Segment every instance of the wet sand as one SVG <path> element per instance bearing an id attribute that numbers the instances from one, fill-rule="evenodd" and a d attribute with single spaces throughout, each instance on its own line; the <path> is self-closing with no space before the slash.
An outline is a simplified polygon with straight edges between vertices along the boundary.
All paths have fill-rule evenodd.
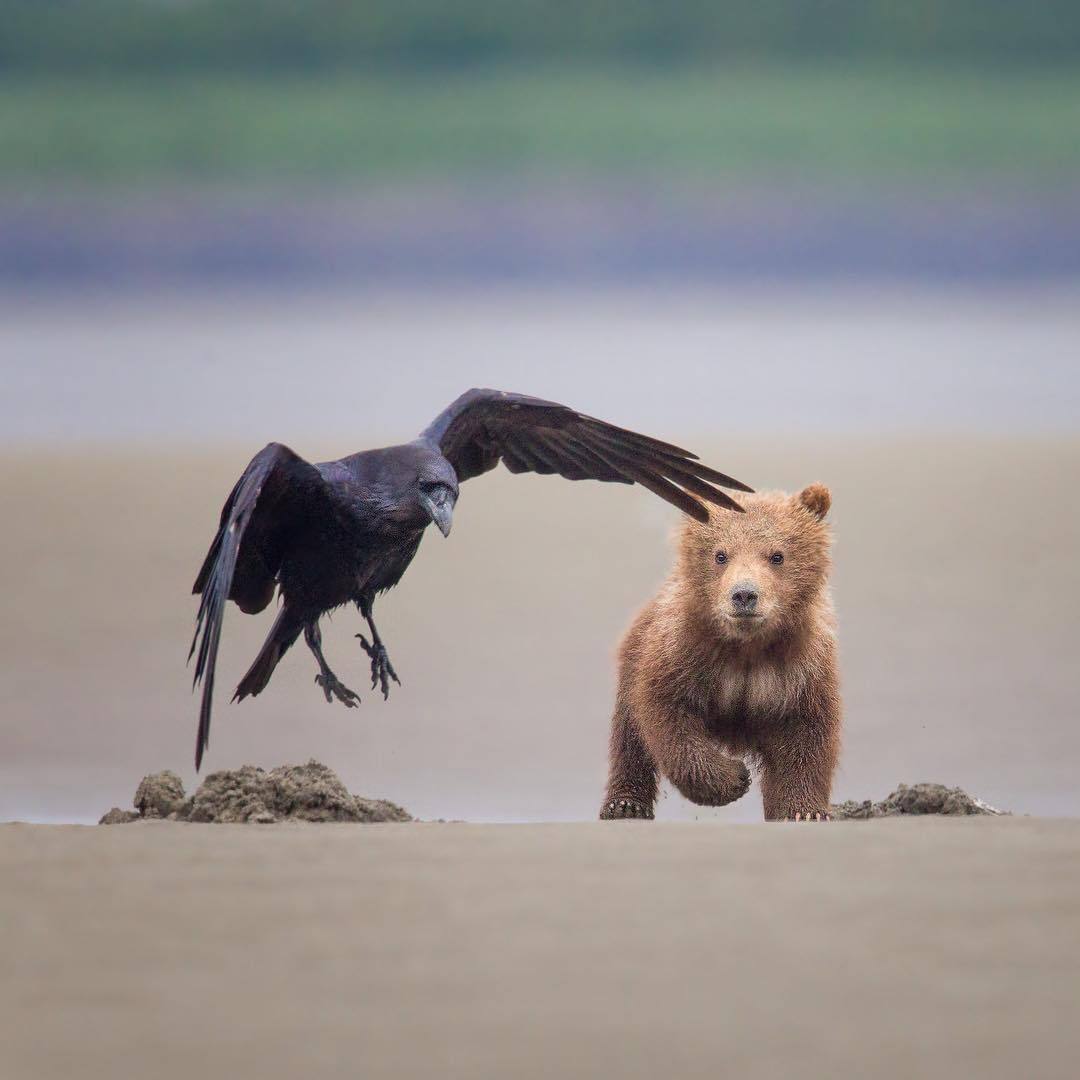
<path id="1" fill-rule="evenodd" d="M 368 664 L 352 634 L 364 628 L 354 610 L 342 610 L 323 626 L 329 661 L 365 700 L 355 711 L 326 704 L 313 682 L 313 662 L 303 647 L 286 655 L 265 695 L 234 707 L 227 700 L 272 622 L 272 610 L 252 619 L 230 609 L 226 619 L 208 769 L 322 760 L 356 793 L 393 799 L 418 817 L 487 821 L 590 820 L 597 814 L 604 785 L 616 642 L 629 620 L 667 572 L 675 511 L 639 490 L 499 472 L 466 484 L 450 540 L 429 535 L 403 583 L 376 605 L 378 624 L 402 679 L 387 704 L 368 690 Z M 998 807 L 1034 814 L 1080 815 L 1076 600 L 1080 597 L 1080 513 L 1069 493 L 1080 470 L 1080 442 L 1066 438 L 744 437 L 728 440 L 689 438 L 708 460 L 764 487 L 827 481 L 834 491 L 835 577 L 847 719 L 836 799 L 882 797 L 900 782 L 935 781 L 960 786 Z M 191 791 L 196 706 L 185 661 L 195 610 L 189 587 L 215 526 L 220 504 L 253 448 L 163 451 L 135 445 L 113 450 L 60 450 L 0 456 L 0 485 L 9 508 L 0 543 L 5 611 L 0 623 L 0 819 L 91 822 L 112 805 L 128 806 L 139 777 L 166 767 L 178 771 Z M 722 811 L 694 807 L 670 792 L 657 809 L 660 819 L 761 820 L 757 791 Z M 304 441 L 297 448 L 316 456 L 343 449 Z"/>
<path id="2" fill-rule="evenodd" d="M 15 1080 L 115 1076 L 372 1077 L 853 1077 L 1070 1077 L 1080 1048 L 1074 1005 L 1080 978 L 1080 822 L 1027 819 L 907 819 L 808 827 L 641 823 L 515 826 L 190 826 L 159 823 L 99 828 L 11 825 L 0 827 L 0 944 L 6 976 L 0 982 L 5 1074 Z"/>
<path id="3" fill-rule="evenodd" d="M 901 782 L 944 781 L 1018 813 L 1080 817 L 1078 693 L 1080 570 L 1075 303 L 1028 296 L 881 298 L 854 293 L 822 298 L 563 298 L 274 303 L 265 298 L 2 301 L 0 361 L 11 394 L 0 402 L 0 818 L 90 823 L 111 805 L 128 805 L 142 775 L 171 767 L 191 791 L 195 705 L 184 663 L 196 606 L 188 593 L 226 493 L 254 450 L 274 437 L 316 460 L 411 433 L 465 385 L 503 385 L 546 395 L 692 446 L 708 461 L 761 488 L 831 485 L 847 738 L 834 798 L 881 797 Z M 1080 823 L 1072 819 L 932 820 L 762 827 L 758 792 L 711 811 L 666 793 L 654 823 L 333 827 L 0 826 L 0 1075 L 7 1079 L 215 1076 L 516 1077 L 1072 1077 L 1080 1041 L 1073 1015 L 1080 974 Z M 324 704 L 305 649 L 288 654 L 265 695 L 231 708 L 226 700 L 273 619 L 227 614 L 208 769 L 324 760 L 354 792 L 394 799 L 420 818 L 562 822 L 594 819 L 602 796 L 617 637 L 668 570 L 674 512 L 644 492 L 498 472 L 466 484 L 450 541 L 429 536 L 403 584 L 376 606 L 379 625 L 404 683 L 385 704 L 367 689 L 357 614 L 344 610 L 323 626 L 329 661 L 366 698 L 358 711 Z"/>
<path id="4" fill-rule="evenodd" d="M 1044 290 L 891 289 L 870 281 L 861 289 L 482 290 L 459 293 L 320 291 L 0 295 L 0 553 L 0 819 L 94 822 L 111 805 L 127 805 L 141 775 L 174 768 L 191 790 L 195 707 L 185 661 L 196 606 L 189 592 L 227 492 L 256 449 L 277 438 L 313 460 L 408 437 L 467 385 L 494 385 L 546 396 L 691 447 L 710 463 L 762 489 L 826 481 L 834 491 L 835 581 L 847 723 L 836 798 L 880 798 L 901 782 L 942 781 L 1019 813 L 1078 816 L 1080 597 L 1080 510 L 1073 495 L 1080 469 L 1080 386 L 1074 357 L 1080 326 L 1075 286 Z M 329 662 L 366 699 L 356 711 L 323 702 L 306 649 L 289 652 L 264 696 L 230 707 L 228 699 L 274 617 L 227 612 L 208 769 L 324 760 L 355 793 L 393 799 L 421 818 L 516 821 L 593 819 L 602 794 L 617 638 L 669 570 L 675 511 L 641 490 L 497 472 L 465 484 L 450 540 L 430 535 L 402 584 L 376 604 L 377 621 L 403 683 L 386 703 L 368 690 L 358 614 L 344 609 L 323 624 Z M 661 819 L 760 820 L 755 792 L 728 809 L 702 810 L 669 793 L 658 809 Z"/>

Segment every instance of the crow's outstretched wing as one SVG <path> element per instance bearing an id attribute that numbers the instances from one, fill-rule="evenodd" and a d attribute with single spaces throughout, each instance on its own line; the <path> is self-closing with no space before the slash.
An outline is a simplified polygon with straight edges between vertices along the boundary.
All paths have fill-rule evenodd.
<path id="1" fill-rule="evenodd" d="M 557 403 L 495 390 L 473 389 L 464 394 L 439 415 L 421 436 L 437 446 L 463 481 L 495 468 L 501 459 L 512 473 L 558 474 L 570 480 L 591 479 L 610 482 L 638 483 L 700 521 L 708 520 L 708 511 L 700 499 L 737 512 L 742 508 L 719 488 L 724 487 L 748 492 L 753 489 L 700 463 L 694 454 L 676 446 L 608 424 Z"/>
<path id="2" fill-rule="evenodd" d="M 198 770 L 208 739 L 215 669 L 226 601 L 232 598 L 247 614 L 263 610 L 271 600 L 283 557 L 293 540 L 315 516 L 335 513 L 333 494 L 318 469 L 280 443 L 270 443 L 253 458 L 234 487 L 222 511 L 220 525 L 195 582 L 192 593 L 202 595 L 189 657 L 197 656 L 193 686 L 203 685 L 195 759 Z"/>

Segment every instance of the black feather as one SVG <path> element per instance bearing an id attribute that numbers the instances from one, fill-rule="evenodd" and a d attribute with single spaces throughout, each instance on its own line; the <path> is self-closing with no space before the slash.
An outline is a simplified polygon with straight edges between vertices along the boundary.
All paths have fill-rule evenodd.
<path id="1" fill-rule="evenodd" d="M 188 658 L 196 657 L 192 688 L 202 687 L 195 756 L 196 770 L 200 768 L 203 755 L 208 744 L 216 666 L 226 603 L 236 597 L 237 585 L 246 595 L 263 582 L 234 581 L 242 546 L 253 517 L 260 509 L 275 516 L 261 532 L 271 538 L 275 531 L 289 533 L 294 521 L 279 505 L 283 490 L 292 489 L 294 515 L 313 511 L 328 514 L 329 498 L 311 500 L 311 495 L 325 484 L 318 470 L 282 444 L 271 443 L 254 457 L 235 486 L 223 510 L 220 525 L 194 586 L 201 599 Z M 257 556 L 249 562 L 263 575 L 276 573 L 277 567 L 270 568 L 265 558 Z M 264 489 L 269 489 L 268 507 L 260 505 Z"/>
<path id="2" fill-rule="evenodd" d="M 701 480 L 696 474 L 699 463 L 692 461 L 677 461 L 665 454 L 640 452 L 635 455 L 602 433 L 593 431 L 591 436 L 606 455 L 617 464 L 633 461 L 640 467 L 648 469 L 676 483 L 691 492 L 728 510 L 742 513 L 742 507 L 725 493 Z"/>

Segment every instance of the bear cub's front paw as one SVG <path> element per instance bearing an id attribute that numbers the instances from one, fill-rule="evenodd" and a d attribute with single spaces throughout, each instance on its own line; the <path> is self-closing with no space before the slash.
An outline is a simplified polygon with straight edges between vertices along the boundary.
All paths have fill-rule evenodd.
<path id="1" fill-rule="evenodd" d="M 671 781 L 685 798 L 698 805 L 720 807 L 735 802 L 747 793 L 751 785 L 751 775 L 745 764 L 737 759 L 731 759 L 729 764 L 723 769 L 705 777 L 698 775 L 682 778 L 670 777 Z"/>
<path id="2" fill-rule="evenodd" d="M 602 809 L 600 815 L 600 820 L 609 820 L 632 819 L 651 820 L 655 817 L 651 805 L 643 801 L 631 798 L 617 798 L 607 802 Z"/>

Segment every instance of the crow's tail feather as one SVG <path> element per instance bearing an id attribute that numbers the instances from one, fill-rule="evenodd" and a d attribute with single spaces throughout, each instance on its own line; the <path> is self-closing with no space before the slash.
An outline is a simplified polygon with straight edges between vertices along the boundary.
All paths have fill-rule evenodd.
<path id="1" fill-rule="evenodd" d="M 266 687 L 279 661 L 286 651 L 293 645 L 305 625 L 286 606 L 278 615 L 267 638 L 249 669 L 239 684 L 232 701 L 240 701 L 249 696 L 256 696 Z"/>

